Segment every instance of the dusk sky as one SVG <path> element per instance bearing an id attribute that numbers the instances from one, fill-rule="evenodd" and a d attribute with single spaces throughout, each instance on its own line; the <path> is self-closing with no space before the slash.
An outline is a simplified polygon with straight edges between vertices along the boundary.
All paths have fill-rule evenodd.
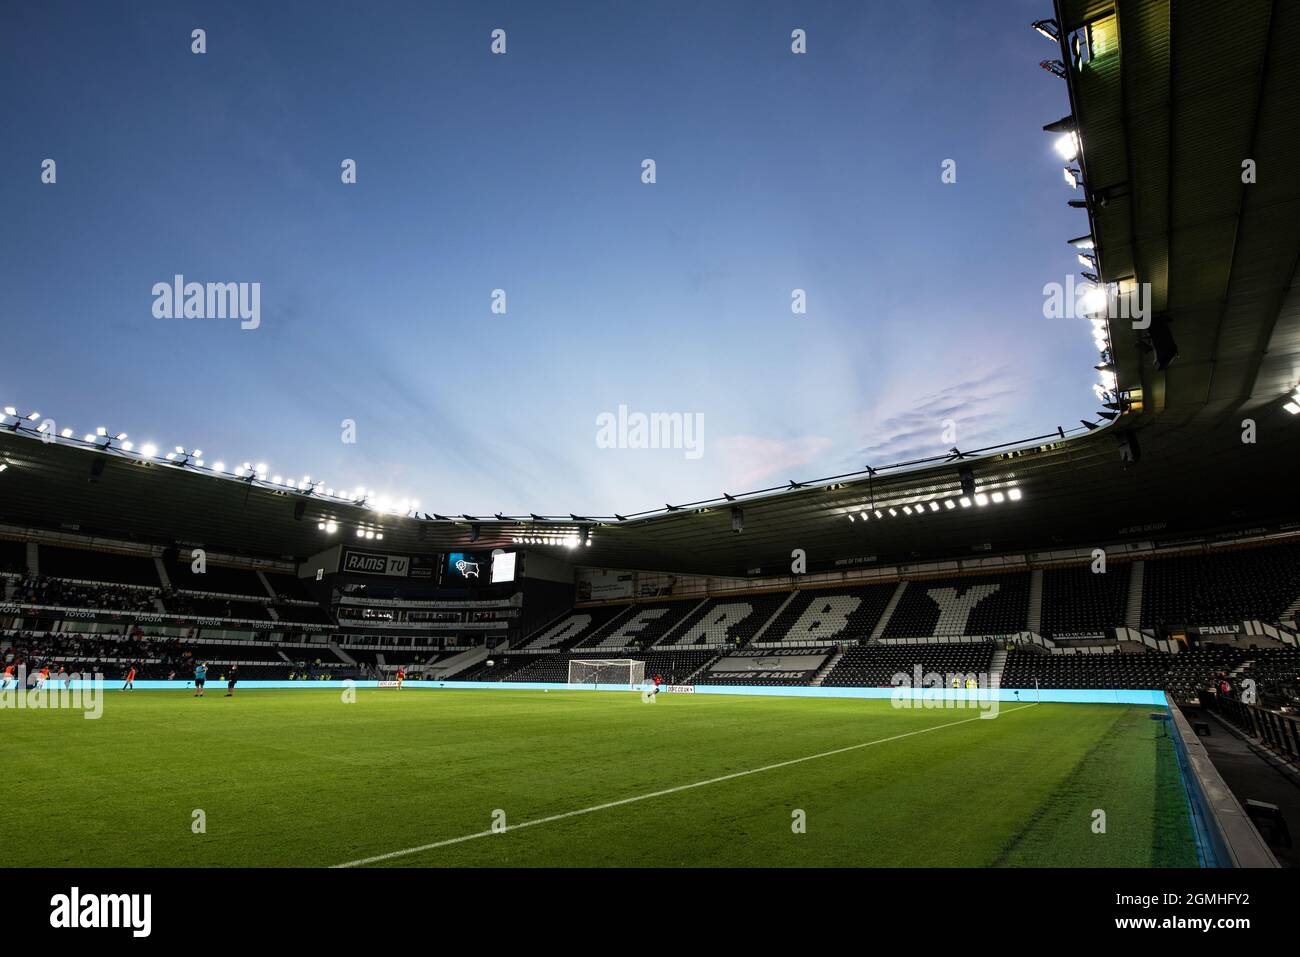
<path id="1" fill-rule="evenodd" d="M 943 420 L 953 418 L 962 449 L 1038 434 L 1092 415 L 1095 352 L 1087 322 L 1043 318 L 1043 286 L 1079 272 L 1068 239 L 1088 231 L 1043 125 L 1070 112 L 1064 83 L 1037 65 L 1059 52 L 1028 25 L 1052 13 L 1049 0 L 861 2 L 527 2 L 511 3 L 6 3 L 0 16 L 0 321 L 0 403 L 38 411 L 80 434 L 102 425 L 142 442 L 202 448 L 208 461 L 266 461 L 275 472 L 420 499 L 422 512 L 625 513 L 944 451 Z M 155 318 L 152 287 L 180 273 L 191 282 L 261 282 L 259 329 L 230 320 Z M 597 418 L 619 409 L 703 416 L 703 451 L 599 448 Z M 507 54 L 492 55 L 490 32 L 506 29 Z M 792 29 L 807 30 L 807 54 L 791 53 Z M 791 313 L 793 289 L 807 290 L 807 314 Z M 191 53 L 192 29 L 206 30 L 207 53 Z M 44 159 L 57 161 L 57 183 L 40 182 Z M 357 183 L 341 183 L 343 160 L 357 161 Z M 493 289 L 506 291 L 506 315 L 491 312 Z M 957 183 L 941 182 L 943 160 L 956 160 Z M 641 182 L 645 158 L 655 160 L 657 183 Z M 344 419 L 356 421 L 356 443 L 342 442 Z"/>

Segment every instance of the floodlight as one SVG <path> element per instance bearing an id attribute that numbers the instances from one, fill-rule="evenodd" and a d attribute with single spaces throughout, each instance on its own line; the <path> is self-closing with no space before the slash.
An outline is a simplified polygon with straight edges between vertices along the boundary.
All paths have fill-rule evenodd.
<path id="1" fill-rule="evenodd" d="M 1034 30 L 1047 39 L 1055 43 L 1059 43 L 1060 39 L 1060 34 L 1059 27 L 1054 19 L 1041 19 L 1033 22 L 1031 25 Z"/>

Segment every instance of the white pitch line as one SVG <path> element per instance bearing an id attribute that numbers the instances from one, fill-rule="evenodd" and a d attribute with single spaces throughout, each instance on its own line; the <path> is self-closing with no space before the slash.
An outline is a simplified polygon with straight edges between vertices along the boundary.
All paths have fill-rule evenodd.
<path id="1" fill-rule="evenodd" d="M 982 715 L 935 726 L 772 764 L 759 768 L 735 772 L 717 777 L 558 814 L 509 826 L 503 831 L 487 830 L 335 865 L 331 868 L 349 868 L 367 865 L 513 831 L 579 816 L 740 778 L 853 751 L 979 720 Z M 1034 706 L 1038 703 L 1032 703 L 1004 710 L 1006 714 Z"/>

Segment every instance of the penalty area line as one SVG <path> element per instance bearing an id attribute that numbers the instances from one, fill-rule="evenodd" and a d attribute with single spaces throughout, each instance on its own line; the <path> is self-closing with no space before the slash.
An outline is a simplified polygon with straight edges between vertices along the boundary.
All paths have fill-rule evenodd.
<path id="1" fill-rule="evenodd" d="M 854 751 L 980 720 L 981 715 L 827 751 L 774 763 L 758 768 L 740 771 L 708 779 L 549 816 L 508 826 L 502 831 L 487 830 L 333 865 L 333 869 L 359 867 L 471 841 L 563 820 L 691 790 Z M 1035 702 L 1002 711 L 1008 713 L 1036 706 Z"/>

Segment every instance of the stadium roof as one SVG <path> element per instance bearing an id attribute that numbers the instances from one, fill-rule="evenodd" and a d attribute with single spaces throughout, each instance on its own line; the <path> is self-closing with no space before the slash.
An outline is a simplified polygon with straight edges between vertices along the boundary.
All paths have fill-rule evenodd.
<path id="1" fill-rule="evenodd" d="M 1120 403 L 1132 403 L 1114 422 L 1091 431 L 1078 428 L 1001 449 L 810 482 L 620 517 L 409 516 L 377 513 L 360 505 L 111 450 L 87 450 L 97 444 L 0 431 L 0 521 L 162 544 L 201 544 L 224 551 L 302 558 L 341 540 L 401 552 L 520 547 L 555 551 L 582 564 L 728 575 L 788 569 L 792 549 L 802 548 L 815 568 L 837 562 L 904 561 L 1289 525 L 1300 515 L 1293 489 L 1300 417 L 1283 411 L 1286 396 L 1300 380 L 1300 178 L 1292 167 L 1300 144 L 1300 5 L 1285 2 L 1214 5 L 1056 0 L 1070 118 L 1055 128 L 1076 130 L 1083 150 L 1079 159 L 1098 275 L 1106 283 L 1150 283 L 1153 325 L 1145 331 L 1114 320 L 1108 329 Z M 1005 501 L 963 506 L 959 469 L 965 466 L 982 494 L 1000 493 Z M 1132 435 L 1141 463 L 1121 469 L 1118 439 Z M 1076 65 L 1073 42 L 1081 27 L 1094 55 Z M 575 552 L 564 546 L 587 528 L 591 543 Z M 744 532 L 732 533 L 732 507 L 743 508 Z M 1242 182 L 1245 160 L 1254 162 L 1255 183 Z M 355 538 L 357 528 L 384 535 L 382 541 Z"/>

